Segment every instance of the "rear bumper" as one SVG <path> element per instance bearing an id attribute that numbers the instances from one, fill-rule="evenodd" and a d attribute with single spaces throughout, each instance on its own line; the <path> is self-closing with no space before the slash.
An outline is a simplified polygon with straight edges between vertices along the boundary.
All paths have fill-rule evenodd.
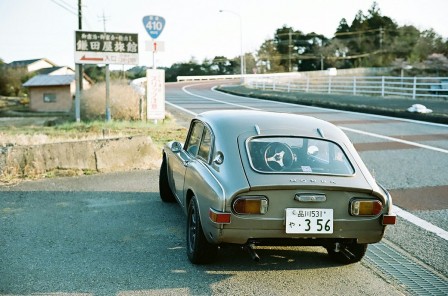
<path id="1" fill-rule="evenodd" d="M 239 228 L 240 229 L 230 228 L 228 224 L 221 228 L 213 228 L 206 233 L 206 236 L 211 243 L 220 244 L 244 244 L 253 242 L 260 245 L 323 245 L 323 243 L 339 242 L 344 240 L 348 240 L 356 242 L 369 244 L 378 242 L 383 238 L 385 227 L 377 220 L 373 220 L 347 224 L 347 223 L 335 221 L 333 234 L 287 234 L 285 228 L 275 229 L 261 229 Z"/>

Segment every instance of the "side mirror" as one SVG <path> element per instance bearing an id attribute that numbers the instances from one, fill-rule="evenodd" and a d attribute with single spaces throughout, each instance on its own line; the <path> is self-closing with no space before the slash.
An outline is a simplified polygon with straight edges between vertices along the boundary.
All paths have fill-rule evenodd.
<path id="1" fill-rule="evenodd" d="M 311 145 L 313 146 L 309 146 L 307 150 L 308 155 L 315 156 L 319 153 L 319 148 L 317 146 Z"/>
<path id="2" fill-rule="evenodd" d="M 178 153 L 183 149 L 183 145 L 179 142 L 176 141 L 171 144 L 171 151 L 174 153 Z"/>
<path id="3" fill-rule="evenodd" d="M 224 156 L 222 152 L 220 151 L 219 150 L 216 154 L 215 158 L 213 160 L 214 163 L 218 165 L 221 165 L 224 161 Z"/>

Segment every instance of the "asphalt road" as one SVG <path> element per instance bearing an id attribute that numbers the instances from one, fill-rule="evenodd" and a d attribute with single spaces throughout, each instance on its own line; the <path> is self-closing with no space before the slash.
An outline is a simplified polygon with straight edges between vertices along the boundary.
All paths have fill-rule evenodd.
<path id="1" fill-rule="evenodd" d="M 344 130 L 354 144 L 361 157 L 379 182 L 389 189 L 393 196 L 394 204 L 411 215 L 400 215 L 396 226 L 387 228 L 386 241 L 408 255 L 412 259 L 429 266 L 442 274 L 443 280 L 447 282 L 448 268 L 448 194 L 448 126 L 444 125 L 403 119 L 291 104 L 236 96 L 214 91 L 213 87 L 225 82 L 212 82 L 186 82 L 167 85 L 167 100 L 171 111 L 184 123 L 188 121 L 183 114 L 189 114 L 189 117 L 208 110 L 231 109 L 254 109 L 292 113 L 311 116 L 332 122 Z M 426 225 L 427 221 L 433 225 Z M 368 100 L 369 96 L 362 99 Z"/>
<path id="2" fill-rule="evenodd" d="M 211 265 L 197 266 L 190 264 L 186 255 L 184 233 L 186 219 L 177 204 L 165 204 L 160 199 L 157 185 L 158 171 L 140 171 L 136 172 L 30 181 L 11 188 L 2 188 L 0 192 L 0 295 L 29 295 L 34 293 L 48 295 L 282 295 L 402 295 L 402 291 L 372 272 L 371 268 L 365 263 L 343 266 L 336 265 L 328 259 L 324 249 L 299 247 L 263 249 L 259 251 L 262 261 L 258 263 L 253 262 L 246 253 L 237 248 L 222 249 L 219 261 Z"/>
<path id="3" fill-rule="evenodd" d="M 303 247 L 267 248 L 258 251 L 262 259 L 259 263 L 252 262 L 247 254 L 236 248 L 223 249 L 217 262 L 211 265 L 197 266 L 190 264 L 185 253 L 185 218 L 178 205 L 162 203 L 158 194 L 158 171 L 130 172 L 23 182 L 15 187 L 0 187 L 0 295 L 287 295 L 415 295 L 402 283 L 384 273 L 367 258 L 360 263 L 347 266 L 338 266 L 329 261 L 324 249 Z M 193 87 L 178 83 L 167 85 L 166 93 L 169 111 L 175 115 L 179 123 L 186 125 L 193 114 L 212 109 L 254 108 L 282 112 L 306 114 L 328 120 L 342 127 L 360 151 L 361 156 L 380 182 L 386 185 L 397 197 L 394 201 L 403 209 L 443 229 L 448 230 L 448 220 L 446 188 L 448 184 L 448 159 L 445 152 L 448 147 L 446 126 L 412 122 L 330 110 L 248 99 L 217 93 L 210 89 L 214 83 L 202 83 Z M 403 256 L 400 260 L 409 261 L 447 281 L 448 269 L 448 245 L 446 239 L 400 217 L 397 225 L 387 229 L 385 243 Z M 398 137 L 409 142 L 397 142 Z"/>

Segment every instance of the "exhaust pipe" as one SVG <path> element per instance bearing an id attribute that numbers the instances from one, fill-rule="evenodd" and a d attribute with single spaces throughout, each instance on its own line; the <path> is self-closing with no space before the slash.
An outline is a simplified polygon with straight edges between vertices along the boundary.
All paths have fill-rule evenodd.
<path id="1" fill-rule="evenodd" d="M 259 256 L 254 249 L 254 245 L 252 244 L 246 244 L 241 248 L 248 253 L 253 261 L 258 262 L 260 261 L 260 257 Z"/>

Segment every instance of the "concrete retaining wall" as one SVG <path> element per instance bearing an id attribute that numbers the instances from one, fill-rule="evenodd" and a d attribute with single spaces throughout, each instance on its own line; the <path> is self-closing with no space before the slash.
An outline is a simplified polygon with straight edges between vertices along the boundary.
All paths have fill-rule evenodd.
<path id="1" fill-rule="evenodd" d="M 14 146 L 0 147 L 0 179 L 19 177 L 31 177 L 40 175 L 50 171 L 59 170 L 68 170 L 80 172 L 91 171 L 101 172 L 124 171 L 139 169 L 152 169 L 160 167 L 161 151 L 155 147 L 150 137 L 142 136 L 131 137 L 119 138 L 72 142 L 54 143 L 40 145 L 26 146 Z"/>

